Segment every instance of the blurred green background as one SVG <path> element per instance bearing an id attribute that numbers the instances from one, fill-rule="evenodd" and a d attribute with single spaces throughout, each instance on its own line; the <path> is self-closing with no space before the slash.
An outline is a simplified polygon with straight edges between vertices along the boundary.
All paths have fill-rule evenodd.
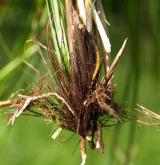
<path id="1" fill-rule="evenodd" d="M 121 0 L 103 0 L 105 11 L 108 19 L 111 25 L 109 28 L 109 33 L 112 46 L 112 60 L 120 47 L 124 39 L 128 36 L 128 42 L 123 56 L 118 66 L 115 76 L 115 81 L 117 85 L 117 91 L 116 100 L 125 105 L 130 112 L 134 111 L 134 104 L 139 103 L 160 114 L 160 47 L 160 0 Z M 31 39 L 37 39 L 45 43 L 46 37 L 46 25 L 48 20 L 46 6 L 44 0 L 0 0 L 0 100 L 5 100 L 13 93 L 19 89 L 29 89 L 35 85 L 39 78 L 34 72 L 23 63 L 24 57 L 31 63 L 38 68 L 42 68 L 42 63 Z M 65 164 L 70 165 L 80 164 L 81 158 L 79 147 L 79 140 L 78 136 L 66 131 L 63 132 L 58 140 L 54 141 L 50 138 L 56 127 L 53 123 L 47 123 L 40 119 L 31 117 L 21 117 L 17 119 L 15 126 L 6 126 L 6 118 L 1 113 L 0 118 L 0 165 L 7 165 L 61 165 Z M 160 165 L 160 129 L 157 127 L 141 126 L 133 122 L 128 122 L 121 126 L 104 129 L 105 154 L 100 154 L 87 148 L 88 156 L 86 164 L 99 165 L 152 165 Z"/>

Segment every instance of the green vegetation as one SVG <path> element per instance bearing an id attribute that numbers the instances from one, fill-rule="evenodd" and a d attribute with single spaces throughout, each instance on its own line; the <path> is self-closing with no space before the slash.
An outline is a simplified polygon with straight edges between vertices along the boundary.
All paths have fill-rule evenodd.
<path id="1" fill-rule="evenodd" d="M 114 79 L 118 87 L 117 88 L 116 100 L 124 105 L 131 113 L 135 111 L 134 107 L 136 103 L 141 104 L 158 113 L 159 113 L 160 105 L 159 99 L 160 95 L 160 88 L 159 84 L 160 80 L 160 59 L 159 55 L 160 49 L 160 31 L 159 18 L 160 2 L 157 0 L 153 1 L 139 1 L 129 0 L 124 2 L 107 0 L 103 2 L 107 18 L 111 25 L 109 28 L 109 34 L 112 46 L 111 58 L 113 59 L 121 44 L 124 38 L 128 37 L 128 43 L 124 54 L 118 66 Z M 39 50 L 35 44 L 36 40 L 46 43 L 47 37 L 47 27 L 48 17 L 46 4 L 41 0 L 31 1 L 25 0 L 21 1 L 15 0 L 6 0 L 4 4 L 0 5 L 0 100 L 5 100 L 19 89 L 24 89 L 30 91 L 40 79 L 39 75 L 35 72 L 23 62 L 24 58 L 39 70 L 46 72 L 39 54 Z M 58 139 L 54 141 L 51 137 L 57 127 L 52 122 L 47 124 L 42 119 L 29 116 L 23 116 L 17 119 L 15 125 L 6 127 L 5 117 L 1 113 L 0 120 L 0 161 L 4 165 L 10 165 L 29 164 L 33 165 L 54 164 L 80 164 L 81 160 L 79 149 L 79 137 L 67 131 L 63 132 Z M 139 126 L 137 123 L 129 122 L 121 126 L 105 128 L 104 133 L 105 152 L 102 154 L 88 150 L 87 164 L 99 165 L 107 164 L 111 165 L 124 164 L 132 164 L 139 165 L 143 164 L 150 165 L 150 164 L 159 165 L 160 160 L 159 156 L 160 148 L 159 136 L 160 136 L 159 128 L 147 126 Z M 54 42 L 57 47 L 57 51 L 67 52 L 69 48 L 64 45 L 59 45 Z M 58 26 L 51 30 L 53 39 L 55 34 L 61 33 L 57 23 L 52 26 Z M 48 4 L 49 7 L 56 7 L 57 3 L 54 0 L 54 5 Z M 63 14 L 63 9 L 60 14 Z M 66 26 L 64 21 L 64 27 Z"/>

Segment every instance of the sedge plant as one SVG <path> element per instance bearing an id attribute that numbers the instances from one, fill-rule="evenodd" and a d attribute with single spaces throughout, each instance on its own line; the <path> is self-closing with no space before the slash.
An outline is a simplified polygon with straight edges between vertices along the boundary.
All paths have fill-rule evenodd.
<path id="1" fill-rule="evenodd" d="M 9 124 L 13 125 L 16 118 L 23 114 L 28 114 L 37 116 L 55 122 L 59 127 L 52 136 L 55 140 L 62 130 L 66 129 L 79 135 L 80 139 L 80 143 L 82 160 L 82 165 L 84 165 L 86 160 L 86 141 L 88 141 L 90 148 L 103 152 L 104 146 L 102 135 L 102 129 L 105 127 L 124 123 L 128 118 L 127 114 L 118 103 L 114 101 L 116 86 L 113 82 L 113 74 L 125 47 L 127 40 L 126 38 L 112 63 L 110 59 L 111 45 L 107 32 L 106 32 L 109 25 L 108 21 L 106 20 L 101 0 L 94 1 L 90 0 L 65 0 L 65 2 L 61 0 L 46 0 L 48 11 L 49 19 L 47 27 L 46 37 L 47 43 L 43 45 L 40 41 L 35 41 L 34 50 L 38 51 L 42 59 L 43 64 L 48 72 L 43 74 L 33 66 L 27 63 L 30 67 L 40 75 L 41 79 L 34 90 L 30 93 L 23 95 L 19 93 L 17 96 L 11 99 L 0 103 L 0 107 L 10 106 L 10 109 L 8 113 L 10 115 Z M 48 53 L 45 55 L 44 51 Z"/>

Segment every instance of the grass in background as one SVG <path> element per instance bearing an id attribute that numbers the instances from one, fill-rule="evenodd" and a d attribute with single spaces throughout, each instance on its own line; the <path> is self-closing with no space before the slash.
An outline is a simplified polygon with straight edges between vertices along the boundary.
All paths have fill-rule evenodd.
<path id="1" fill-rule="evenodd" d="M 129 105 L 130 111 L 134 110 L 132 105 L 136 102 L 140 103 L 159 113 L 160 102 L 159 104 L 160 88 L 158 84 L 159 80 L 159 67 L 160 61 L 158 55 L 160 46 L 158 42 L 160 38 L 159 34 L 159 16 L 160 4 L 158 0 L 155 3 L 148 0 L 144 8 L 144 2 L 129 0 L 124 3 L 117 1 L 113 2 L 109 1 L 104 1 L 106 12 L 108 20 L 111 24 L 110 33 L 110 37 L 113 44 L 113 54 L 117 51 L 124 36 L 129 36 L 129 45 L 128 50 L 125 51 L 126 54 L 121 62 L 115 78 L 120 90 L 117 93 L 117 100 L 121 101 Z M 55 161 L 58 165 L 65 164 L 76 164 L 80 161 L 79 148 L 76 150 L 72 158 L 72 153 L 78 142 L 76 136 L 73 141 L 69 141 L 65 144 L 52 141 L 50 137 L 52 125 L 46 125 L 38 119 L 27 119 L 27 117 L 20 118 L 14 128 L 7 128 L 1 123 L 0 142 L 0 160 L 4 165 L 17 164 L 53 164 Z M 129 158 L 133 164 L 139 165 L 144 164 L 148 165 L 152 164 L 159 165 L 159 154 L 160 150 L 159 137 L 160 133 L 158 128 L 140 127 L 138 126 L 133 133 L 134 123 L 132 123 L 131 126 L 127 125 L 122 128 L 110 128 L 105 130 L 105 136 L 106 150 L 104 155 L 93 153 L 89 153 L 88 164 L 106 164 L 110 160 L 109 164 L 129 164 Z M 2 35 L 0 45 L 0 64 L 1 68 L 0 72 L 11 62 L 20 57 L 24 47 L 23 43 L 26 39 L 30 38 L 32 29 L 30 29 L 24 38 L 23 28 L 13 35 L 12 29 L 4 19 L 6 17 L 7 11 L 11 11 L 17 9 L 16 5 L 8 1 L 8 3 L 0 12 L 4 13 L 3 19 L 1 19 L 0 30 Z M 16 68 L 14 63 L 15 70 L 6 75 L 4 72 L 0 76 L 5 75 L 3 81 L 0 79 L 0 90 L 1 98 L 4 99 L 12 92 L 19 88 L 26 88 L 32 79 L 34 83 L 34 76 L 30 77 L 31 71 L 23 65 L 19 65 Z M 36 8 L 43 8 L 42 1 L 36 1 L 35 8 L 26 7 L 25 3 L 19 7 L 28 17 L 27 26 L 31 26 L 33 19 L 30 15 L 34 14 L 36 12 Z M 20 24 L 19 19 L 15 19 L 13 23 L 17 27 L 21 27 Z M 13 16 L 8 16 L 9 20 L 17 16 L 13 14 Z M 25 16 L 21 17 L 23 25 Z M 126 152 L 131 156 L 126 158 Z M 45 29 L 45 24 L 43 24 L 41 28 Z M 1 30 L 6 28 L 8 32 Z M 61 154 L 65 155 L 62 160 Z M 32 59 L 34 64 L 38 63 Z M 10 44 L 14 42 L 14 47 Z M 19 32 L 18 37 L 15 36 Z M 28 84 L 25 83 L 27 79 Z M 65 136 L 61 135 L 63 139 Z M 70 133 L 66 133 L 70 136 Z M 148 19 L 143 19 L 147 17 Z"/>

